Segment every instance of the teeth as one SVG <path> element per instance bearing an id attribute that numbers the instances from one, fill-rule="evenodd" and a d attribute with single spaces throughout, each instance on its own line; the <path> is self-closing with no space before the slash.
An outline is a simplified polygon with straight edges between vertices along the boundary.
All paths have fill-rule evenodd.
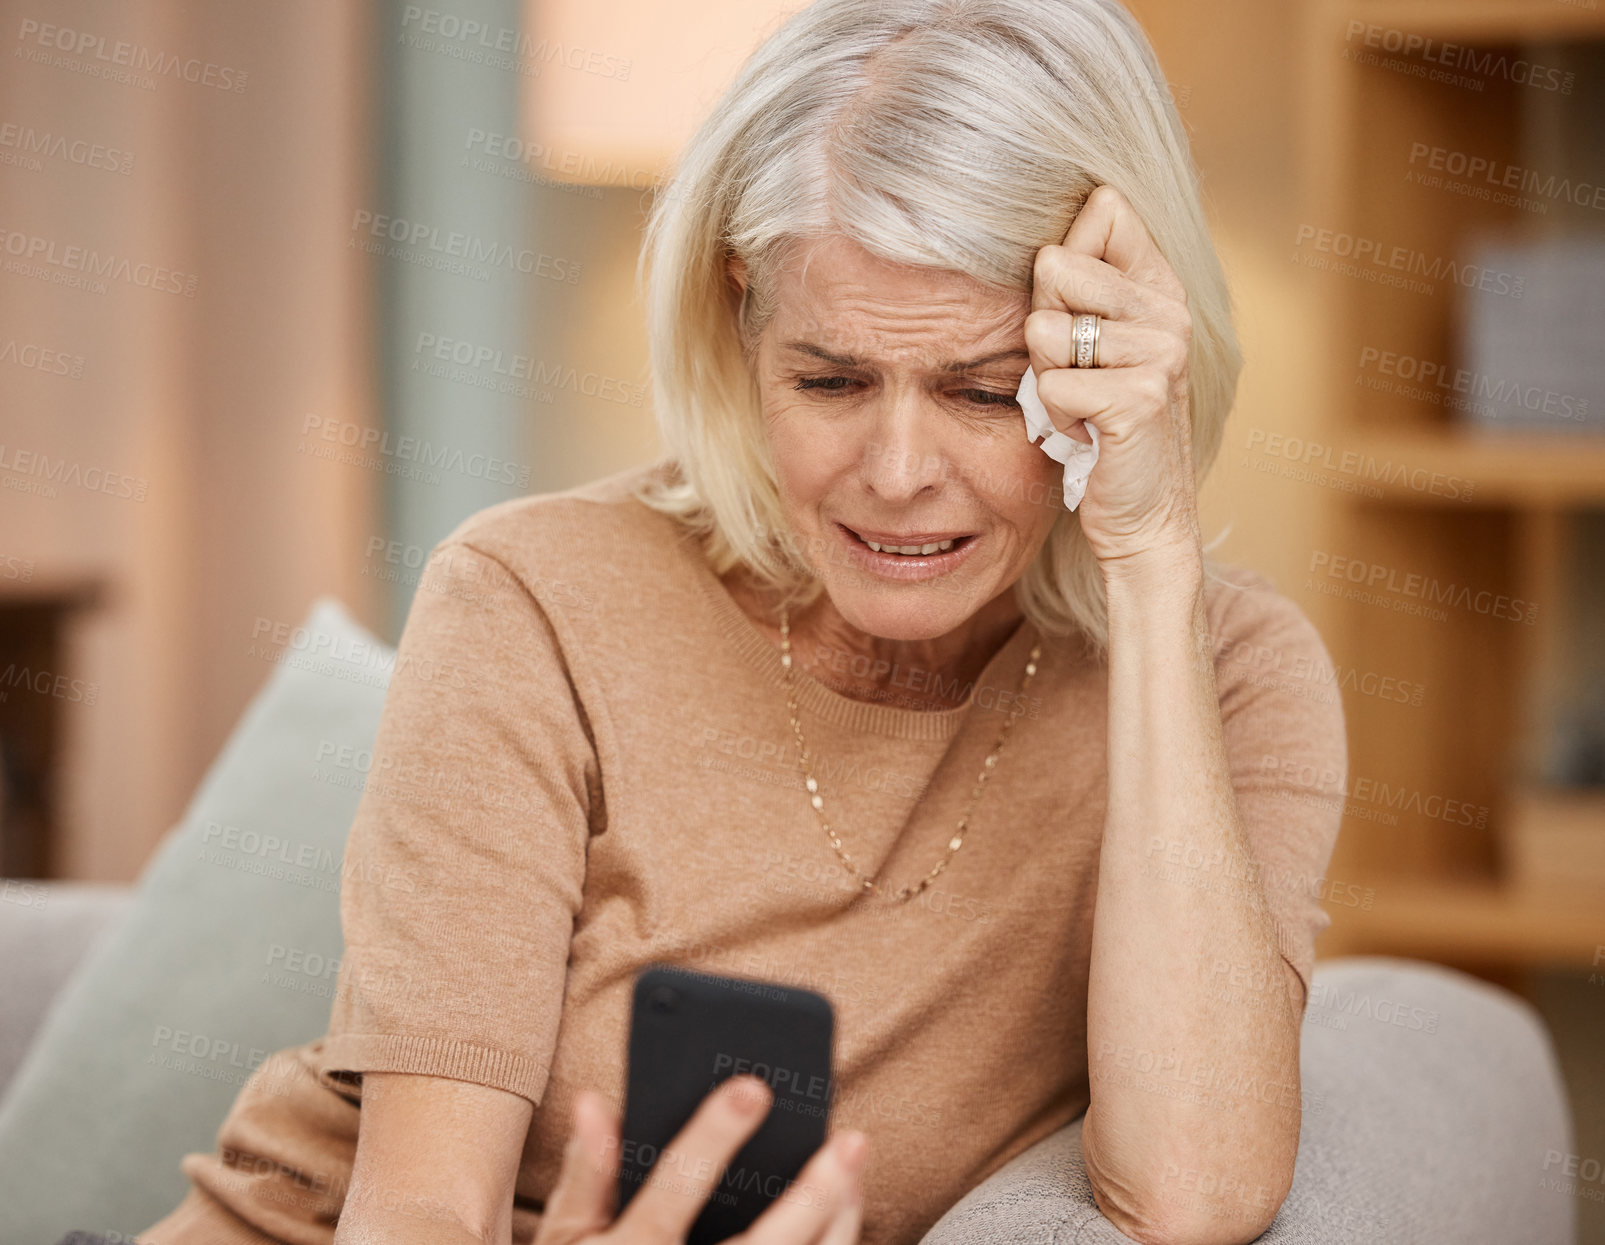
<path id="1" fill-rule="evenodd" d="M 874 541 L 865 540 L 865 542 L 873 551 L 918 556 L 925 556 L 940 551 L 946 551 L 953 546 L 954 541 L 950 539 L 939 542 L 922 545 L 900 546 L 883 545 Z"/>

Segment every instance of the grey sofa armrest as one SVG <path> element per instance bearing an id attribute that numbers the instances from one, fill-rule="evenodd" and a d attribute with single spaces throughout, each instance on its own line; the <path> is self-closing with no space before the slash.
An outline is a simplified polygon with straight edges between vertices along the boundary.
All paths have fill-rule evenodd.
<path id="1" fill-rule="evenodd" d="M 0 1099 L 20 1065 L 56 995 L 92 945 L 129 903 L 133 888 L 126 885 L 54 882 L 0 878 L 0 1001 Z"/>
<path id="2" fill-rule="evenodd" d="M 1403 960 L 1367 957 L 1319 963 L 1303 1030 L 1301 1064 L 1305 1108 L 1293 1188 L 1271 1228 L 1258 1239 L 1268 1245 L 1336 1245 L 1362 1241 L 1406 1245 L 1572 1245 L 1576 1211 L 1560 1169 L 1572 1145 L 1570 1113 L 1547 1032 L 1534 1010 L 1515 996 L 1452 970 Z M 1099 1213 L 1085 1176 L 1079 1119 L 1014 1158 L 952 1207 L 924 1238 L 921 1245 L 996 1245 L 1022 1241 L 1093 1245 L 1129 1245 L 1129 1239 Z M 1178 1183 L 1201 1196 L 1221 1196 L 1178 1174 Z"/>

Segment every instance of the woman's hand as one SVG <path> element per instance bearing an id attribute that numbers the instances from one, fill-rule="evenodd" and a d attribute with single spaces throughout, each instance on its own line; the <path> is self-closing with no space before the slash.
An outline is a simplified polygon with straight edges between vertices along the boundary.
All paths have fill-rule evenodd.
<path id="1" fill-rule="evenodd" d="M 1060 244 L 1040 248 L 1035 263 L 1032 307 L 1024 331 L 1042 403 L 1059 431 L 1090 444 L 1080 421 L 1092 422 L 1100 432 L 1100 454 L 1078 512 L 1083 532 L 1106 574 L 1132 559 L 1146 563 L 1149 554 L 1201 556 L 1191 437 L 1188 364 L 1192 325 L 1185 289 L 1125 198 L 1106 184 L 1093 191 Z M 1075 312 L 1102 316 L 1097 368 L 1072 369 L 1071 320 Z"/>
<path id="2" fill-rule="evenodd" d="M 708 1096 L 655 1163 L 648 1178 L 617 1219 L 613 1217 L 622 1131 L 616 1114 L 602 1096 L 585 1090 L 576 1097 L 572 1131 L 557 1184 L 548 1200 L 534 1245 L 663 1245 L 683 1241 L 731 1159 L 764 1120 L 772 1097 L 767 1085 L 757 1077 L 741 1076 L 729 1079 Z M 737 1240 L 746 1245 L 853 1245 L 858 1241 L 863 1207 L 859 1176 L 868 1143 L 862 1133 L 851 1130 L 837 1134 L 813 1156 L 788 1188 Z"/>

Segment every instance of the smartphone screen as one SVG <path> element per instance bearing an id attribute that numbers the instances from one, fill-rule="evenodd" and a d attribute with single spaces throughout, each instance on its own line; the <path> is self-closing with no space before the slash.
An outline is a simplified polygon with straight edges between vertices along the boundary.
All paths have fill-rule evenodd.
<path id="1" fill-rule="evenodd" d="M 827 999 L 813 991 L 763 981 L 707 974 L 656 964 L 639 973 L 634 987 L 619 1182 L 620 1213 L 660 1161 L 670 1165 L 666 1179 L 694 1177 L 696 1161 L 668 1146 L 710 1091 L 732 1076 L 750 1074 L 767 1082 L 774 1100 L 761 1126 L 731 1160 L 687 1238 L 688 1245 L 711 1245 L 746 1230 L 769 1205 L 782 1196 L 801 1198 L 822 1196 L 794 1181 L 803 1166 L 826 1141 L 833 1090 L 833 1011 Z"/>

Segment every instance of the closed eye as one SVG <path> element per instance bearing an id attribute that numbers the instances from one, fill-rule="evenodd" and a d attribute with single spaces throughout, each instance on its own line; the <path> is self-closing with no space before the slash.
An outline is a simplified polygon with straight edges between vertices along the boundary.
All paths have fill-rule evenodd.
<path id="1" fill-rule="evenodd" d="M 797 390 L 814 389 L 822 389 L 830 391 L 838 391 L 846 385 L 853 383 L 852 378 L 840 376 L 801 377 L 793 388 Z"/>
<path id="2" fill-rule="evenodd" d="M 968 389 L 959 391 L 972 401 L 979 405 L 989 405 L 1013 407 L 1018 405 L 1013 394 L 1003 393 L 981 389 Z"/>
<path id="3" fill-rule="evenodd" d="M 1019 408 L 1013 393 L 994 391 L 976 388 L 953 391 L 972 405 L 992 407 Z M 794 386 L 795 391 L 815 390 L 840 393 L 857 382 L 854 378 L 838 375 L 825 376 L 811 376 L 798 378 Z"/>

